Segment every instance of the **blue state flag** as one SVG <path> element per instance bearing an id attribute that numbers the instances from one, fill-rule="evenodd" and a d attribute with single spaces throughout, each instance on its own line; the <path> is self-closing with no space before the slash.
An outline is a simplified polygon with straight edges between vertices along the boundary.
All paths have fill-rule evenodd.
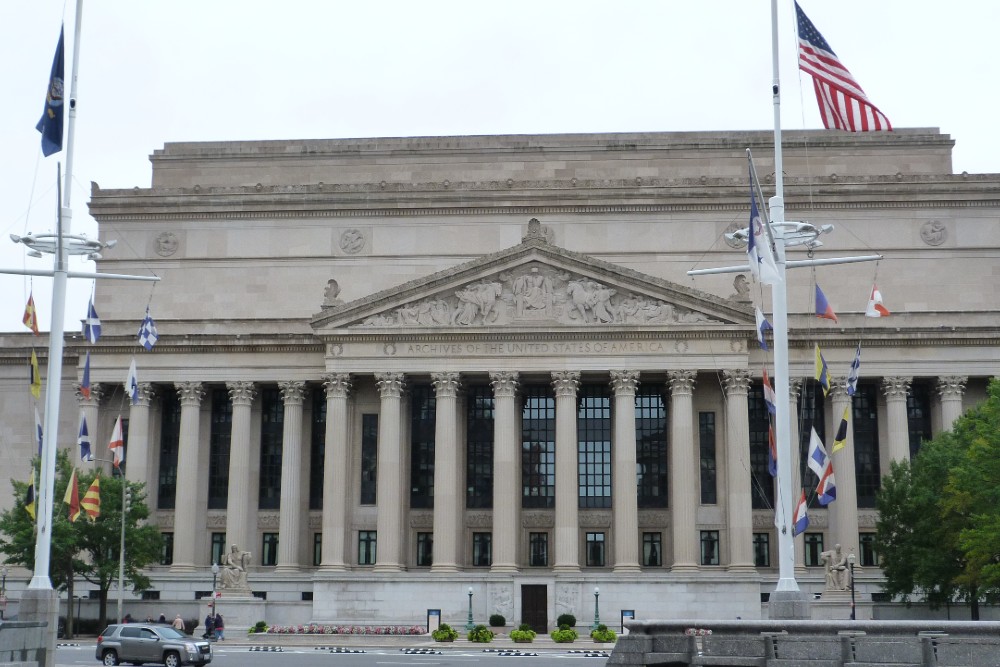
<path id="1" fill-rule="evenodd" d="M 64 101 L 64 29 L 61 29 L 59 39 L 52 66 L 46 97 L 45 108 L 36 128 L 42 134 L 41 141 L 43 155 L 48 156 L 63 149 Z"/>
<path id="2" fill-rule="evenodd" d="M 83 334 L 86 340 L 93 344 L 97 342 L 100 337 L 102 329 L 100 320 L 93 303 L 92 297 L 88 305 L 88 312 L 83 324 Z"/>

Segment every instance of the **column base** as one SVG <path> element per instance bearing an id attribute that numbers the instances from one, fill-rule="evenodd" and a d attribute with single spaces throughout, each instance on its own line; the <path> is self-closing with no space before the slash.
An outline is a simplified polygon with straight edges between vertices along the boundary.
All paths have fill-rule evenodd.
<path id="1" fill-rule="evenodd" d="M 510 564 L 494 564 L 490 569 L 490 573 L 518 573 L 520 570 L 516 565 Z"/>
<path id="2" fill-rule="evenodd" d="M 553 573 L 579 573 L 581 570 L 580 566 L 575 564 L 558 564 L 553 567 Z"/>
<path id="3" fill-rule="evenodd" d="M 641 572 L 641 568 L 638 563 L 625 563 L 621 564 L 616 564 L 613 568 L 613 573 L 637 573 Z"/>
<path id="4" fill-rule="evenodd" d="M 327 564 L 321 564 L 318 571 L 321 572 L 344 572 L 348 570 L 348 569 L 344 563 L 331 563 Z"/>
<path id="5" fill-rule="evenodd" d="M 692 562 L 693 563 L 676 563 L 671 566 L 670 571 L 673 573 L 680 573 L 697 572 L 700 570 L 700 566 Z"/>
<path id="6" fill-rule="evenodd" d="M 727 572 L 745 574 L 757 574 L 756 566 L 751 563 L 736 563 L 726 567 Z"/>
<path id="7" fill-rule="evenodd" d="M 275 566 L 274 572 L 278 574 L 282 573 L 286 574 L 293 573 L 297 573 L 301 571 L 301 567 L 297 565 L 285 564 L 280 564 L 280 563 Z"/>
<path id="8" fill-rule="evenodd" d="M 199 569 L 195 564 L 191 563 L 178 563 L 174 562 L 170 567 L 169 571 L 172 573 L 188 573 L 193 572 Z"/>
<path id="9" fill-rule="evenodd" d="M 460 569 L 457 564 L 451 563 L 447 563 L 443 564 L 436 564 L 432 565 L 431 570 L 432 573 L 452 573 L 460 571 Z"/>
<path id="10" fill-rule="evenodd" d="M 803 591 L 775 591 L 770 593 L 768 607 L 768 619 L 795 620 L 793 619 L 807 620 L 811 618 L 810 601 L 811 596 Z"/>
<path id="11" fill-rule="evenodd" d="M 399 564 L 383 564 L 379 565 L 375 565 L 372 571 L 375 573 L 396 573 L 404 571 L 404 568 Z"/>

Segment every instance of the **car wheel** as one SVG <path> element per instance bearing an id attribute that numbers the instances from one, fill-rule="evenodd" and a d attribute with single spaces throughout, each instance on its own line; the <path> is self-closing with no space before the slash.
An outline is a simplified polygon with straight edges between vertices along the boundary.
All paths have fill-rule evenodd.
<path id="1" fill-rule="evenodd" d="M 164 655 L 164 661 L 165 667 L 180 667 L 181 661 L 179 655 L 175 652 L 170 652 Z"/>
<path id="2" fill-rule="evenodd" d="M 113 667 L 119 664 L 119 660 L 116 651 L 112 650 L 106 650 L 102 655 L 102 664 L 104 665 Z"/>

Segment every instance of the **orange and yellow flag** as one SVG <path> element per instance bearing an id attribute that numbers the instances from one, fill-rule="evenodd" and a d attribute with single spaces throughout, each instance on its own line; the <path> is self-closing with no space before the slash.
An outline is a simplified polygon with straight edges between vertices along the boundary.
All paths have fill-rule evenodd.
<path id="1" fill-rule="evenodd" d="M 100 477 L 96 477 L 88 489 L 81 502 L 82 508 L 91 520 L 95 520 L 100 514 Z"/>
<path id="2" fill-rule="evenodd" d="M 29 292 L 29 297 L 22 320 L 23 324 L 30 329 L 36 336 L 39 335 L 38 317 L 33 299 L 33 294 Z"/>
<path id="3" fill-rule="evenodd" d="M 79 517 L 81 513 L 81 509 L 77 477 L 75 468 L 74 468 L 69 481 L 64 498 L 64 502 L 69 506 L 69 518 L 70 522 L 75 522 Z"/>

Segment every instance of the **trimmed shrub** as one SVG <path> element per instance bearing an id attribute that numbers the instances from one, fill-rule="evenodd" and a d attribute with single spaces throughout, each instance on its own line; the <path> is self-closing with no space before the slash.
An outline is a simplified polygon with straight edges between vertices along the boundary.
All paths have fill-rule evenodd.
<path id="1" fill-rule="evenodd" d="M 576 617 L 573 614 L 565 613 L 558 616 L 556 623 L 557 627 L 567 626 L 571 628 L 575 627 L 577 623 Z"/>
<path id="2" fill-rule="evenodd" d="M 612 643 L 616 641 L 617 636 L 615 632 L 603 624 L 601 624 L 589 634 L 595 642 L 608 643 Z"/>
<path id="3" fill-rule="evenodd" d="M 500 614 L 492 614 L 489 618 L 489 625 L 492 627 L 504 627 L 506 624 L 506 620 L 504 616 Z"/>
<path id="4" fill-rule="evenodd" d="M 574 641 L 578 636 L 578 632 L 566 625 L 562 625 L 559 629 L 551 631 L 550 636 L 555 643 L 569 643 Z"/>
<path id="5" fill-rule="evenodd" d="M 495 634 L 484 625 L 480 624 L 475 626 L 467 635 L 467 639 L 472 642 L 483 643 L 488 643 L 492 641 Z"/>
<path id="6" fill-rule="evenodd" d="M 511 640 L 517 642 L 532 642 L 536 636 L 536 632 L 528 625 L 522 623 L 516 630 L 512 630 L 509 635 Z"/>
<path id="7" fill-rule="evenodd" d="M 431 633 L 433 640 L 441 642 L 450 642 L 455 640 L 459 636 L 459 632 L 446 623 L 442 623 L 438 628 Z"/>

